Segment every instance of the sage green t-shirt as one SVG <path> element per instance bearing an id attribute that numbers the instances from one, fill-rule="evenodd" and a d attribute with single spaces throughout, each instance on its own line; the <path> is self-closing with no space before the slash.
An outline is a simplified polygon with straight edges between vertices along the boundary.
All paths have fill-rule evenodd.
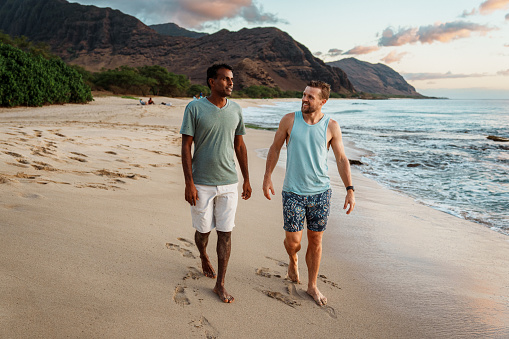
<path id="1" fill-rule="evenodd" d="M 188 104 L 185 110 L 180 133 L 194 137 L 194 151 L 192 161 L 193 180 L 195 184 L 216 186 L 221 185 L 233 184 L 238 182 L 238 178 L 235 165 L 234 154 L 234 141 L 235 135 L 243 135 L 246 133 L 243 121 L 242 108 L 237 104 L 229 100 L 224 107 L 219 108 L 210 102 L 207 98 L 192 101 Z"/>

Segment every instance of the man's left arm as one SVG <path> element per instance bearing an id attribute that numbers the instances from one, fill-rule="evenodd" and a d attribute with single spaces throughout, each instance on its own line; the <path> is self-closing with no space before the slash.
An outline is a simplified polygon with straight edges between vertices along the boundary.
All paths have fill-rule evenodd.
<path id="1" fill-rule="evenodd" d="M 330 144 L 333 150 L 336 160 L 338 171 L 343 182 L 345 187 L 352 186 L 352 182 L 350 164 L 345 152 L 343 143 L 342 138 L 341 130 L 339 124 L 335 121 L 331 119 L 329 123 L 329 127 L 330 131 L 332 137 L 330 141 Z M 344 208 L 345 209 L 349 207 L 346 213 L 349 214 L 353 211 L 355 205 L 355 201 L 354 190 L 350 189 L 351 190 L 347 190 L 347 194 L 345 199 Z"/>
<path id="2" fill-rule="evenodd" d="M 248 165 L 247 149 L 243 139 L 243 135 L 235 135 L 234 142 L 234 147 L 236 155 L 242 174 L 244 180 L 243 185 L 242 199 L 246 200 L 250 198 L 252 190 L 250 184 L 249 176 Z"/>

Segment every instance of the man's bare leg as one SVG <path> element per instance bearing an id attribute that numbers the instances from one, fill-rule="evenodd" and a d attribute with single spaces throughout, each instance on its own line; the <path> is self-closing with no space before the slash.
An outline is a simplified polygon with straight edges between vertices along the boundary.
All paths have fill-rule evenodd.
<path id="1" fill-rule="evenodd" d="M 226 290 L 224 286 L 225 277 L 228 263 L 231 251 L 231 232 L 223 232 L 217 231 L 218 237 L 217 245 L 218 267 L 218 274 L 216 284 L 213 291 L 217 294 L 222 301 L 226 303 L 232 303 L 234 299 Z"/>
<path id="2" fill-rule="evenodd" d="M 304 231 L 292 232 L 284 231 L 286 232 L 284 241 L 284 245 L 287 252 L 289 256 L 288 277 L 292 282 L 300 283 L 299 277 L 298 264 L 298 257 L 297 253 L 301 248 L 301 240 L 303 232 Z"/>
<path id="3" fill-rule="evenodd" d="M 206 233 L 201 233 L 197 231 L 195 233 L 195 242 L 200 254 L 200 258 L 202 262 L 202 268 L 204 275 L 210 278 L 216 278 L 216 274 L 211 264 L 208 256 L 206 252 L 206 248 L 208 243 L 210 232 Z"/>
<path id="4" fill-rule="evenodd" d="M 318 232 L 309 230 L 307 231 L 308 241 L 308 248 L 306 254 L 306 261 L 308 268 L 308 288 L 307 292 L 315 301 L 319 306 L 323 306 L 327 303 L 327 299 L 320 292 L 317 287 L 317 278 L 319 270 L 321 258 L 322 250 L 322 240 L 323 232 Z"/>

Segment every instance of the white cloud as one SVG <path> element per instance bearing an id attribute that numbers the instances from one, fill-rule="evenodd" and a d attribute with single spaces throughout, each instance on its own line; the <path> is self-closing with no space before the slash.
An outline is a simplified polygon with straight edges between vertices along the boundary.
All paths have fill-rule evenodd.
<path id="1" fill-rule="evenodd" d="M 379 40 L 379 46 L 399 46 L 418 42 L 431 44 L 436 41 L 442 42 L 444 43 L 463 38 L 470 37 L 474 33 L 478 33 L 481 35 L 485 35 L 486 33 L 496 29 L 483 25 L 461 21 L 454 21 L 456 22 L 442 23 L 438 23 L 433 25 L 423 26 L 416 28 L 400 28 L 399 31 L 395 32 L 391 28 L 387 28 L 383 31 L 382 36 Z"/>
<path id="2" fill-rule="evenodd" d="M 383 61 L 386 63 L 392 63 L 401 61 L 404 55 L 409 54 L 406 52 L 397 53 L 396 51 L 391 51 L 387 56 L 381 59 Z"/>
<path id="3" fill-rule="evenodd" d="M 462 17 L 464 18 L 470 16 L 478 14 L 484 15 L 488 15 L 498 10 L 504 10 L 509 8 L 509 0 L 487 0 L 482 3 L 479 7 L 480 8 L 475 8 L 470 11 L 465 10 L 461 16 Z"/>
<path id="4" fill-rule="evenodd" d="M 287 21 L 279 18 L 277 14 L 265 12 L 262 6 L 251 0 L 216 0 L 212 1 L 194 0 L 144 0 L 144 2 L 128 0 L 80 0 L 74 1 L 83 4 L 95 5 L 99 7 L 111 7 L 122 11 L 127 14 L 134 15 L 146 24 L 165 23 L 172 22 L 187 28 L 200 28 L 208 25 L 212 22 L 222 20 L 241 19 L 245 21 L 249 24 L 287 24 Z"/>
<path id="5" fill-rule="evenodd" d="M 342 54 L 349 55 L 357 55 L 368 54 L 379 50 L 381 48 L 377 46 L 357 46 Z"/>
<path id="6" fill-rule="evenodd" d="M 509 0 L 487 0 L 482 3 L 479 8 L 479 12 L 484 15 L 490 14 L 495 11 L 500 10 L 504 10 L 509 8 Z"/>

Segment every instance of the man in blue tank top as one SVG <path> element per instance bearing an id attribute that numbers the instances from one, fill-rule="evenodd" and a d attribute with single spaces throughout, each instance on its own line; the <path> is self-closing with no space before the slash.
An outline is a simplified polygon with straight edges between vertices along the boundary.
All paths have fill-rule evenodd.
<path id="1" fill-rule="evenodd" d="M 251 192 L 248 170 L 247 151 L 243 139 L 245 132 L 241 106 L 227 99 L 231 94 L 233 87 L 233 74 L 231 66 L 224 64 L 216 64 L 207 69 L 207 83 L 211 91 L 211 96 L 190 102 L 186 107 L 180 132 L 182 136 L 182 163 L 185 180 L 185 199 L 191 206 L 192 223 L 195 230 L 195 242 L 199 251 L 204 275 L 211 278 L 217 278 L 216 284 L 213 290 L 224 303 L 231 303 L 235 299 L 225 290 L 224 281 L 231 250 L 231 233 L 233 229 L 238 198 L 237 186 L 238 180 L 234 158 L 235 153 L 244 179 L 243 185 L 242 198 L 246 200 L 250 198 Z M 210 262 L 206 249 L 210 233 L 215 227 L 217 234 L 218 272 L 217 276 Z M 191 153 L 193 142 L 194 146 L 193 156 Z"/>
<path id="2" fill-rule="evenodd" d="M 343 209 L 348 209 L 346 213 L 350 215 L 355 205 L 354 188 L 352 184 L 350 165 L 345 153 L 339 124 L 322 113 L 322 106 L 327 102 L 330 92 L 330 86 L 322 81 L 311 81 L 303 92 L 301 111 L 287 114 L 282 118 L 267 156 L 266 169 L 263 184 L 263 191 L 266 198 L 271 200 L 271 194 L 275 194 L 271 177 L 273 171 L 277 163 L 282 146 L 286 141 L 287 147 L 287 156 L 286 171 L 282 194 L 285 237 L 284 245 L 289 256 L 288 278 L 295 282 L 299 282 L 298 261 L 297 251 L 300 251 L 305 219 L 307 223 L 308 246 L 306 254 L 306 263 L 308 267 L 308 287 L 307 292 L 320 307 L 326 304 L 327 300 L 317 288 L 317 278 L 320 265 L 322 249 L 322 240 L 330 210 L 331 189 L 327 163 L 328 149 L 332 147 L 340 176 L 346 188 L 346 196 Z"/>

